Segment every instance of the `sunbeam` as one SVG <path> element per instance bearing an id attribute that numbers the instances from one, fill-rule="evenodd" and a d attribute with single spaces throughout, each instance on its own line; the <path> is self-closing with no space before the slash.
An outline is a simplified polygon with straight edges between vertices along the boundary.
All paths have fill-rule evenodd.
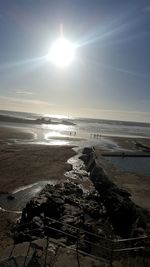
<path id="1" fill-rule="evenodd" d="M 6 70 L 14 68 L 16 68 L 26 65 L 30 65 L 38 63 L 36 64 L 38 64 L 42 63 L 41 64 L 46 61 L 46 56 L 41 56 L 43 57 L 39 57 L 27 59 L 14 62 L 1 63 L 0 66 L 0 71 Z"/>
<path id="2" fill-rule="evenodd" d="M 97 44 L 100 46 L 123 43 L 129 41 L 131 41 L 137 38 L 141 38 L 142 36 L 150 33 L 149 31 L 147 32 L 142 33 L 138 34 L 133 31 L 140 24 L 145 20 L 142 16 L 140 17 L 131 18 L 127 20 L 128 14 L 124 15 L 122 14 L 116 19 L 110 20 L 99 25 L 91 32 L 82 37 L 78 42 L 78 46 L 80 47 L 90 45 Z"/>

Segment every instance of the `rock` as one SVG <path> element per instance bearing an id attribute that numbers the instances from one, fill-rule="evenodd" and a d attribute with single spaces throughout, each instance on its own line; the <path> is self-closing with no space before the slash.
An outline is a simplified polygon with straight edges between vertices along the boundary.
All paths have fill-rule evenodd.
<path id="1" fill-rule="evenodd" d="M 9 200 L 14 200 L 15 198 L 15 196 L 11 194 L 12 195 L 8 195 L 7 198 Z"/>
<path id="2" fill-rule="evenodd" d="M 81 159 L 86 165 L 88 163 L 88 159 L 89 159 L 88 155 L 84 154 L 83 154 L 78 158 Z"/>
<path id="3" fill-rule="evenodd" d="M 83 190 L 82 189 L 78 187 L 76 190 L 76 194 L 79 196 L 82 196 L 83 194 Z"/>
<path id="4" fill-rule="evenodd" d="M 48 199 L 47 203 L 44 205 L 42 205 L 42 209 L 44 213 L 44 214 L 46 217 L 50 217 L 56 219 L 60 218 L 59 217 L 60 209 L 61 204 L 58 204 L 57 201 L 57 199 L 59 203 L 59 201 L 57 198 L 55 203 L 55 198 L 54 200 L 52 199 Z"/>
<path id="5" fill-rule="evenodd" d="M 105 178 L 103 179 L 108 180 L 108 178 L 103 169 L 99 164 L 99 162 L 98 164 L 96 160 L 94 166 L 94 167 L 92 170 L 91 168 L 90 177 L 93 182 L 97 181 L 97 179 L 100 180 L 98 179 Z"/>
<path id="6" fill-rule="evenodd" d="M 43 228 L 44 226 L 43 222 L 40 217 L 37 217 L 37 216 L 33 218 L 32 221 L 32 226 L 33 230 L 35 228 Z"/>
<path id="7" fill-rule="evenodd" d="M 91 172 L 94 168 L 96 164 L 96 163 L 94 158 L 90 158 L 88 162 L 86 167 L 87 171 L 87 172 Z"/>
<path id="8" fill-rule="evenodd" d="M 93 201 L 90 201 L 89 205 L 88 202 L 84 208 L 85 212 L 93 218 L 98 219 L 100 215 L 99 210 L 100 212 L 100 208 L 97 202 Z"/>
<path id="9" fill-rule="evenodd" d="M 15 243 L 22 243 L 27 241 L 31 241 L 32 240 L 32 236 L 28 233 L 20 232 L 21 233 L 17 233 L 15 236 Z"/>
<path id="10" fill-rule="evenodd" d="M 93 151 L 93 148 L 89 147 L 85 147 L 82 152 L 82 154 L 91 155 L 89 154 L 93 153 L 94 149 Z"/>
<path id="11" fill-rule="evenodd" d="M 72 216 L 70 216 L 66 215 L 68 216 L 63 216 L 63 218 L 62 218 L 64 223 L 69 224 L 75 224 L 76 220 L 77 220 L 76 217 Z"/>
<path id="12" fill-rule="evenodd" d="M 67 164 L 66 167 L 66 171 L 71 171 L 72 169 L 72 165 L 71 164 Z"/>
<path id="13" fill-rule="evenodd" d="M 115 185 L 114 191 L 123 197 L 127 198 L 131 197 L 131 194 L 126 190 L 119 188 L 116 186 Z"/>

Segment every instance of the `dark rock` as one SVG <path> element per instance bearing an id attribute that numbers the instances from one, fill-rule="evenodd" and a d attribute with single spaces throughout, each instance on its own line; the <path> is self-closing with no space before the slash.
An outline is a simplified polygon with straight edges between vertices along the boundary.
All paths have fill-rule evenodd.
<path id="1" fill-rule="evenodd" d="M 89 154 L 93 153 L 94 149 L 93 151 L 93 148 L 89 147 L 85 147 L 82 152 L 82 154 L 91 155 Z"/>
<path id="2" fill-rule="evenodd" d="M 120 195 L 127 198 L 131 197 L 131 194 L 126 190 L 119 188 L 116 186 L 115 185 L 114 191 Z"/>
<path id="3" fill-rule="evenodd" d="M 7 198 L 9 200 L 14 200 L 15 198 L 15 196 L 11 194 L 12 195 L 8 195 Z"/>
<path id="4" fill-rule="evenodd" d="M 67 164 L 66 167 L 66 171 L 71 171 L 72 169 L 72 165 L 71 164 Z"/>
<path id="5" fill-rule="evenodd" d="M 76 194 L 80 196 L 84 195 L 83 194 L 83 190 L 82 189 L 78 187 L 76 190 Z"/>
<path id="6" fill-rule="evenodd" d="M 48 192 L 46 192 L 45 195 L 48 199 L 51 198 L 52 198 L 52 193 Z"/>
<path id="7" fill-rule="evenodd" d="M 93 218 L 98 219 L 100 215 L 99 210 L 100 212 L 100 208 L 97 202 L 93 201 L 90 201 L 89 205 L 88 202 L 84 207 L 85 212 Z"/>
<path id="8" fill-rule="evenodd" d="M 90 158 L 88 162 L 86 167 L 87 171 L 87 172 L 91 172 L 95 166 L 96 164 L 95 159 L 94 158 Z"/>
<path id="9" fill-rule="evenodd" d="M 83 154 L 78 158 L 80 159 L 86 164 L 87 164 L 89 159 L 88 155 L 84 154 Z"/>
<path id="10" fill-rule="evenodd" d="M 32 221 L 32 226 L 33 230 L 35 228 L 43 228 L 44 226 L 43 222 L 40 217 L 37 217 L 37 216 L 33 218 Z"/>
<path id="11" fill-rule="evenodd" d="M 28 241 L 31 241 L 32 240 L 32 236 L 28 233 L 20 232 L 16 234 L 15 237 L 15 243 L 20 243 Z"/>

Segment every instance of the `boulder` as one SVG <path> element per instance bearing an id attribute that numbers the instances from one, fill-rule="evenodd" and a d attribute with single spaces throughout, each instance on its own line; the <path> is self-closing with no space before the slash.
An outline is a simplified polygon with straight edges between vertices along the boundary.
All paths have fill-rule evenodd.
<path id="1" fill-rule="evenodd" d="M 90 154 L 94 152 L 94 148 L 90 147 L 85 147 L 82 152 L 82 154 L 90 155 Z"/>
<path id="2" fill-rule="evenodd" d="M 7 199 L 10 200 L 14 200 L 15 198 L 15 196 L 11 194 L 7 196 Z"/>

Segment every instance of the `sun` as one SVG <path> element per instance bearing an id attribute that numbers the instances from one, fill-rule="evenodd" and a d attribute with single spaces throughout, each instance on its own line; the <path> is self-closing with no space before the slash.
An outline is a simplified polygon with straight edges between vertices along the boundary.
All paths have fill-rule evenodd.
<path id="1" fill-rule="evenodd" d="M 48 55 L 48 59 L 53 63 L 58 66 L 63 68 L 69 66 L 72 62 L 74 58 L 75 54 L 75 47 L 71 42 L 66 39 L 62 37 L 61 37 L 52 44 L 50 51 Z"/>

